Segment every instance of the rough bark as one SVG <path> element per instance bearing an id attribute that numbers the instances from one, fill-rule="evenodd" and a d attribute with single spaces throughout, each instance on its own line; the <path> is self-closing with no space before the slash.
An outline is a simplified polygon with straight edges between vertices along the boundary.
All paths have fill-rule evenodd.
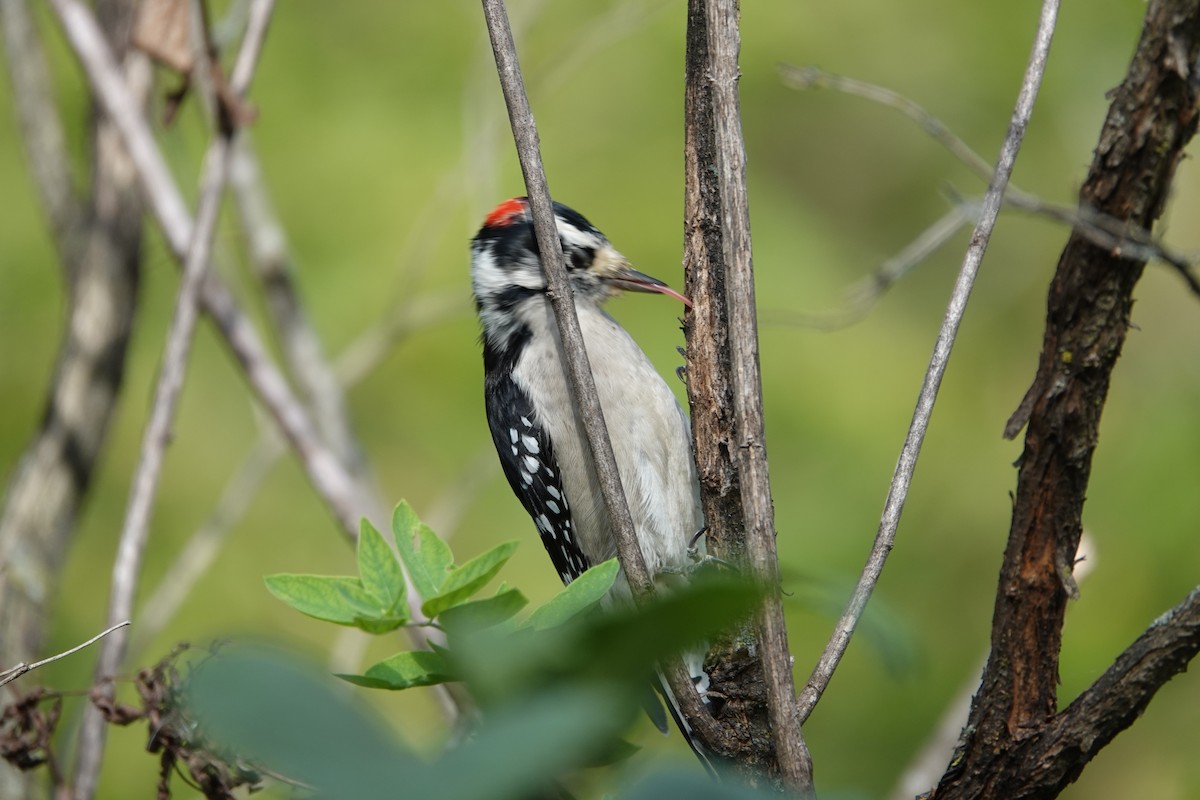
<path id="1" fill-rule="evenodd" d="M 737 124 L 737 4 L 690 0 L 685 65 L 685 288 L 695 304 L 684 320 L 687 339 L 687 384 L 709 552 L 722 560 L 746 568 L 773 588 L 777 583 L 773 518 L 763 433 L 748 219 L 744 189 L 744 153 Z M 800 733 L 782 614 L 775 596 L 768 599 L 756 625 L 748 623 L 714 644 L 707 662 L 714 692 L 725 699 L 719 714 L 720 736 L 707 744 L 732 762 L 748 780 L 811 791 L 811 762 Z M 723 21 L 719 32 L 711 24 L 715 17 Z"/>
<path id="2" fill-rule="evenodd" d="M 1075 724 L 1086 720 L 1086 705 L 1056 715 L 1059 654 L 1066 602 L 1077 592 L 1072 575 L 1091 463 L 1111 375 L 1129 328 L 1134 289 L 1146 263 L 1091 243 L 1077 230 L 1068 241 L 1049 290 L 1045 335 L 1036 378 L 1005 434 L 1013 436 L 1027 423 L 1024 451 L 1020 461 L 1012 522 L 994 609 L 991 652 L 958 754 L 934 794 L 935 798 L 1053 797 L 1075 777 L 1099 747 L 1039 751 L 1029 743 L 1066 734 L 1068 717 Z M 1200 0 L 1155 0 L 1149 4 L 1142 36 L 1124 82 L 1115 91 L 1089 173 L 1080 191 L 1080 205 L 1127 222 L 1134 229 L 1148 232 L 1163 210 L 1175 170 L 1197 126 L 1200 58 Z M 1093 722 L 1095 742 L 1107 742 L 1134 718 L 1118 715 Z M 1038 768 L 1024 758 L 1032 751 L 1054 760 L 1060 769 Z"/>
<path id="3" fill-rule="evenodd" d="M 65 329 L 39 427 L 10 478 L 0 519 L 0 665 L 39 659 L 59 575 L 119 395 L 136 303 L 141 258 L 142 202 L 132 170 L 108 121 L 95 116 L 91 130 L 91 180 L 83 196 L 71 188 L 66 148 L 43 132 L 59 128 L 48 78 L 26 83 L 12 75 L 32 172 L 59 256 L 66 294 Z M 8 38 L 6 44 L 11 73 L 40 62 L 41 52 L 24 2 L 6 0 L 4 22 L 9 34 L 18 35 L 9 25 L 21 21 L 26 48 Z M 124 55 L 132 3 L 109 3 L 98 6 L 108 34 L 119 52 Z M 0 797 L 30 797 L 34 787 L 4 763 L 0 768 Z M 31 119 L 24 110 L 42 108 L 42 119 Z M 139 82 L 146 85 L 147 70 Z"/>

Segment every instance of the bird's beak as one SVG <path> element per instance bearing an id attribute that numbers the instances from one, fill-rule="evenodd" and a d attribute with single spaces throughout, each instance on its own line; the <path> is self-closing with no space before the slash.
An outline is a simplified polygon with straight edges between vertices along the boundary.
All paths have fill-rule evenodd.
<path id="1" fill-rule="evenodd" d="M 634 269 L 625 258 L 615 251 L 615 249 L 601 256 L 608 256 L 600 266 L 599 271 L 609 285 L 617 289 L 648 293 L 660 293 L 677 299 L 690 308 L 692 304 L 688 298 L 661 281 Z"/>

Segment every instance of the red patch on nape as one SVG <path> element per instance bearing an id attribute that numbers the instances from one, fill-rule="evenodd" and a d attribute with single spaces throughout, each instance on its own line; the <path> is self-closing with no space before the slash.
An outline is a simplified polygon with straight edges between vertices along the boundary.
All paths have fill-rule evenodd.
<path id="1" fill-rule="evenodd" d="M 490 212 L 485 220 L 484 226 L 490 228 L 506 227 L 516 221 L 527 213 L 528 207 L 527 199 L 523 197 L 518 197 L 503 202 Z"/>

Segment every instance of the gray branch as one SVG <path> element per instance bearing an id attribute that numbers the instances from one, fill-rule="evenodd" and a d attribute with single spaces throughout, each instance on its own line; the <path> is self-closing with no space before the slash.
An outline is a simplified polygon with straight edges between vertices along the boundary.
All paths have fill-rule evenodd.
<path id="1" fill-rule="evenodd" d="M 976 225 L 949 303 L 919 395 L 916 408 L 895 470 L 874 544 L 850 601 L 800 696 L 801 719 L 807 719 L 821 697 L 842 658 L 894 544 L 899 520 L 938 392 L 967 302 L 998 215 L 1008 181 L 1015 163 L 1043 76 L 1057 16 L 1059 0 L 1044 0 L 1034 44 L 1008 130 Z"/>
<path id="2" fill-rule="evenodd" d="M 622 487 L 583 341 L 565 268 L 548 188 L 540 156 L 537 133 L 527 97 L 503 0 L 483 0 L 483 8 L 526 185 L 536 234 L 548 283 L 548 295 L 556 317 L 573 393 L 591 451 L 615 537 L 622 568 L 636 600 L 652 596 L 655 588 L 642 554 Z M 663 671 L 686 719 L 705 738 L 713 737 L 716 723 L 705 709 L 681 661 L 663 665 Z"/>
<path id="3" fill-rule="evenodd" d="M 623 491 L 575 309 L 572 292 L 567 276 L 549 191 L 540 155 L 537 130 L 528 101 L 503 0 L 483 0 L 483 6 L 501 85 L 527 190 L 537 240 L 548 284 L 547 294 L 556 317 L 571 385 L 593 459 L 625 574 L 636 598 L 653 594 L 653 583 L 636 540 L 636 533 Z"/>
<path id="4" fill-rule="evenodd" d="M 746 186 L 745 149 L 742 137 L 738 91 L 740 38 L 737 3 L 732 0 L 710 0 L 706 6 L 708 43 L 718 179 L 720 189 L 722 244 L 726 270 L 725 293 L 729 316 L 729 336 L 737 457 L 745 522 L 746 551 L 753 574 L 769 591 L 759 615 L 759 635 L 769 714 L 779 768 L 786 785 L 805 793 L 813 792 L 812 761 L 802 734 L 792 675 L 792 663 L 780 593 L 775 526 L 765 442 L 749 212 Z"/>
<path id="5" fill-rule="evenodd" d="M 145 430 L 113 569 L 108 613 L 109 625 L 131 616 L 143 558 L 149 538 L 149 521 L 184 379 L 199 312 L 198 304 L 200 289 L 207 272 L 211 248 L 228 171 L 231 141 L 219 135 L 209 150 L 201 183 L 194 242 L 189 250 L 163 355 L 151 413 Z M 107 722 L 94 704 L 86 709 L 80 732 L 75 777 L 76 798 L 91 798 L 94 794 L 103 756 Z M 96 690 L 110 697 L 116 693 L 109 679 L 120 669 L 128 646 L 127 631 L 117 631 L 103 643 L 95 670 Z"/>

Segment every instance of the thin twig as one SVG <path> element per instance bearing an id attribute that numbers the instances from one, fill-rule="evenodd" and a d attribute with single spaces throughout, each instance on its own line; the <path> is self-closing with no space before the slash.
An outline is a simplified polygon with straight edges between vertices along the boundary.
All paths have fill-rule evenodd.
<path id="1" fill-rule="evenodd" d="M 97 99 L 117 127 L 136 166 L 151 209 L 177 255 L 186 252 L 191 238 L 191 219 L 183 198 L 176 188 L 166 162 L 157 146 L 137 104 L 125 83 L 91 11 L 78 0 L 49 0 L 73 50 L 82 63 Z"/>
<path id="2" fill-rule="evenodd" d="M 228 534 L 247 511 L 262 482 L 286 450 L 283 442 L 273 429 L 266 428 L 228 480 L 216 505 L 202 525 L 191 535 L 155 587 L 140 605 L 136 615 L 139 623 L 130 646 L 130 657 L 135 660 L 162 631 L 189 597 L 200 578 L 207 573 L 215 561 Z"/>
<path id="3" fill-rule="evenodd" d="M 238 97 L 244 96 L 249 90 L 265 41 L 275 4 L 275 0 L 258 0 L 250 4 L 246 30 L 236 61 L 230 75 L 230 90 Z"/>
<path id="4" fill-rule="evenodd" d="M 257 154 L 249 136 L 243 135 L 236 144 L 231 171 L 231 186 L 242 230 L 246 237 L 250 260 L 260 284 L 285 364 L 297 383 L 323 440 L 337 455 L 342 464 L 359 480 L 367 480 L 365 460 L 349 419 L 343 391 L 324 352 L 324 348 L 296 289 L 293 266 L 285 230 L 275 211 L 263 180 Z"/>
<path id="5" fill-rule="evenodd" d="M 269 356 L 265 346 L 254 327 L 216 273 L 210 274 L 202 287 L 201 304 L 225 339 L 228 347 L 241 366 L 248 383 L 292 445 L 312 485 L 333 514 L 346 538 L 356 538 L 360 516 L 369 506 L 353 479 L 319 438 L 308 415 Z M 101 106 L 112 119 L 127 146 L 151 208 L 172 252 L 182 262 L 192 235 L 192 222 L 178 187 L 168 171 L 145 120 L 132 101 L 89 10 L 77 0 L 51 0 L 67 38 L 81 62 Z"/>
<path id="6" fill-rule="evenodd" d="M 910 426 L 895 470 L 874 544 L 850 601 L 820 659 L 799 698 L 802 719 L 808 718 L 831 679 L 847 647 L 895 541 L 896 530 L 937 395 L 967 302 L 998 215 L 1005 189 L 1014 166 L 1041 82 L 1058 12 L 1058 0 L 1044 0 L 1034 44 L 1008 130 L 973 234 L 933 351 Z"/>
<path id="7" fill-rule="evenodd" d="M 27 673 L 71 655 L 93 644 L 118 629 L 131 624 L 129 620 L 125 620 L 110 627 L 86 641 L 60 653 L 30 664 L 20 663 L 0 673 L 0 688 Z"/>
<path id="8" fill-rule="evenodd" d="M 837 310 L 820 313 L 764 312 L 764 321 L 773 324 L 793 325 L 828 331 L 844 328 L 861 321 L 881 299 L 888 289 L 945 243 L 959 230 L 971 221 L 975 211 L 956 202 L 948 212 L 924 230 L 898 253 L 885 261 L 869 275 L 849 288 L 845 306 Z"/>
<path id="9" fill-rule="evenodd" d="M 199 300 L 209 264 L 211 249 L 228 172 L 232 141 L 221 133 L 209 148 L 201 181 L 196 222 L 191 232 L 179 292 L 167 337 L 151 413 L 144 435 L 138 462 L 132 482 L 130 497 L 113 567 L 108 616 L 109 622 L 130 617 L 149 530 L 149 519 L 187 365 L 199 312 Z M 107 724 L 97 707 L 89 706 L 80 729 L 75 778 L 77 797 L 89 798 L 94 794 L 102 760 Z M 119 633 L 103 643 L 96 667 L 98 690 L 112 694 L 112 685 L 104 682 L 119 669 L 127 649 L 127 637 Z M 197 69 L 207 75 L 206 47 L 196 47 Z M 55 4 L 65 25 L 76 9 Z M 108 53 L 102 39 L 95 42 L 98 52 Z M 162 160 L 151 140 L 150 153 Z M 261 43 L 261 39 L 251 40 L 251 46 Z M 130 103 L 130 109 L 136 114 L 138 109 Z M 91 31 L 85 24 L 79 29 Z"/>
<path id="10" fill-rule="evenodd" d="M 1173 252 L 1155 240 L 1150 232 L 1085 206 L 1077 208 L 1049 203 L 1011 183 L 1006 189 L 1004 203 L 1040 216 L 1045 216 L 1074 227 L 1099 246 L 1114 248 L 1133 258 L 1162 261 L 1179 273 L 1193 293 L 1200 295 L 1200 279 L 1192 271 L 1198 259 Z M 915 101 L 886 87 L 828 72 L 812 65 L 803 67 L 781 64 L 778 70 L 788 85 L 799 90 L 825 88 L 857 96 L 899 111 L 912 121 L 982 180 L 989 181 L 993 178 L 990 165 L 944 123 Z"/>
<path id="11" fill-rule="evenodd" d="M 219 135 L 208 151 L 201 183 L 194 239 L 189 251 L 163 355 L 150 418 L 146 426 L 113 568 L 108 617 L 110 623 L 131 616 L 144 553 L 149 537 L 149 520 L 184 378 L 199 312 L 198 299 L 208 266 L 212 242 L 228 171 L 230 140 Z M 102 761 L 107 723 L 96 706 L 88 706 L 80 729 L 75 778 L 77 797 L 90 798 L 94 792 Z M 103 644 L 95 670 L 97 690 L 111 695 L 114 689 L 108 679 L 119 670 L 127 649 L 127 636 L 118 633 Z"/>
<path id="12" fill-rule="evenodd" d="M 540 156 L 537 131 L 527 97 L 503 0 L 483 0 L 483 7 L 500 80 L 527 189 L 536 236 L 548 285 L 547 293 L 556 317 L 571 385 L 589 445 L 625 575 L 636 598 L 650 597 L 655 589 L 643 558 L 621 483 L 574 306 L 572 291 L 567 277 L 550 196 Z"/>

